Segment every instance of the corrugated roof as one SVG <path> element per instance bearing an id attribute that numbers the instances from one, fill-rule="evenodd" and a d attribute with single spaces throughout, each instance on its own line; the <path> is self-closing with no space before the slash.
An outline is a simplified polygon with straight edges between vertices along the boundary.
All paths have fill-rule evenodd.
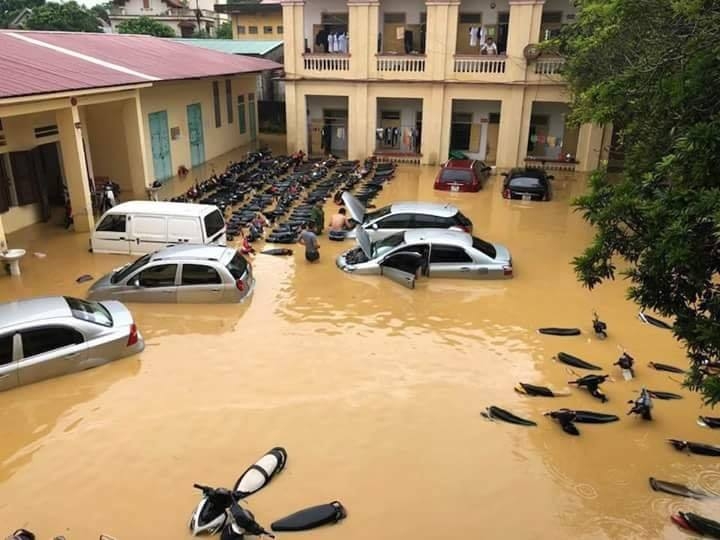
<path id="1" fill-rule="evenodd" d="M 181 38 L 175 38 L 174 40 L 180 43 L 201 47 L 229 54 L 234 54 L 257 55 L 261 56 L 267 54 L 278 47 L 283 45 L 282 41 L 241 40 L 223 39 L 203 39 Z"/>
<path id="2" fill-rule="evenodd" d="M 0 99 L 11 97 L 141 83 L 222 76 L 282 68 L 280 64 L 263 59 L 237 55 L 232 56 L 200 47 L 189 47 L 174 40 L 143 36 L 97 33 L 0 31 Z"/>

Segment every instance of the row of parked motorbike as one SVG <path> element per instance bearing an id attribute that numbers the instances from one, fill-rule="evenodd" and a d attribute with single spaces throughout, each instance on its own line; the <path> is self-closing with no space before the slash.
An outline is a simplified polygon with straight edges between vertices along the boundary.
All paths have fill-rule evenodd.
<path id="1" fill-rule="evenodd" d="M 343 191 L 354 191 L 357 198 L 368 207 L 382 189 L 384 183 L 393 177 L 395 170 L 394 163 L 376 163 L 371 157 L 362 163 L 356 160 L 339 161 L 331 156 L 325 159 L 308 159 L 300 152 L 290 156 L 273 156 L 269 149 L 249 153 L 244 160 L 231 163 L 223 173 L 213 175 L 205 181 L 197 183 L 184 194 L 169 200 L 176 202 L 195 202 L 215 205 L 222 211 L 233 210 L 226 221 L 228 239 L 232 240 L 243 233 L 243 229 L 247 229 L 247 238 L 251 243 L 264 236 L 264 229 L 268 222 L 275 226 L 265 240 L 274 243 L 287 244 L 296 242 L 302 226 L 310 220 L 313 207 L 332 197 L 337 204 L 342 204 L 340 197 Z M 262 214 L 265 219 L 258 219 L 258 214 Z"/>

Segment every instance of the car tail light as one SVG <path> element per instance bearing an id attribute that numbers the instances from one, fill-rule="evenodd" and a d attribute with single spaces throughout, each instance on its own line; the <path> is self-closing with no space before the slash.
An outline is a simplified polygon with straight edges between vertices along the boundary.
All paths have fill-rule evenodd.
<path id="1" fill-rule="evenodd" d="M 502 193 L 503 198 L 509 199 L 510 197 L 510 190 L 507 188 L 505 188 Z"/>
<path id="2" fill-rule="evenodd" d="M 132 323 L 130 328 L 130 332 L 128 338 L 127 345 L 125 346 L 129 347 L 135 345 L 138 341 L 138 334 L 136 324 Z"/>
<path id="3" fill-rule="evenodd" d="M 435 182 L 434 185 L 434 189 L 438 189 L 440 188 L 440 184 L 439 182 Z"/>
<path id="4" fill-rule="evenodd" d="M 472 231 L 472 227 L 470 226 L 464 225 L 460 225 L 460 227 L 463 231 L 467 233 L 471 233 Z"/>
<path id="5" fill-rule="evenodd" d="M 236 279 L 236 288 L 241 292 L 243 292 L 245 289 L 245 285 L 242 279 L 238 279 L 237 281 Z"/>
<path id="6" fill-rule="evenodd" d="M 506 277 L 512 277 L 513 275 L 513 270 L 512 266 L 506 265 L 504 266 L 503 267 L 503 275 Z"/>

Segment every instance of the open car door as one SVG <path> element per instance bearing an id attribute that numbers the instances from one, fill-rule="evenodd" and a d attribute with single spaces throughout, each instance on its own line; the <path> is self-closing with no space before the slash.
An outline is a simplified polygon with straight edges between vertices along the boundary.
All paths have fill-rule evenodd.
<path id="1" fill-rule="evenodd" d="M 404 251 L 391 254 L 380 263 L 381 274 L 410 289 L 414 289 L 418 271 L 426 265 L 425 256 L 416 252 Z"/>

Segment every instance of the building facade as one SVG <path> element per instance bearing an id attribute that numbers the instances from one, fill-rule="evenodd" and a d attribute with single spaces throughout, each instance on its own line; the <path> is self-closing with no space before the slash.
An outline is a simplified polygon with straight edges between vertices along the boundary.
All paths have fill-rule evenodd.
<path id="1" fill-rule="evenodd" d="M 118 26 L 124 21 L 144 16 L 152 18 L 172 28 L 178 37 L 190 37 L 200 31 L 214 37 L 218 27 L 226 18 L 213 10 L 214 5 L 212 0 L 114 0 L 109 12 L 110 24 L 112 32 L 118 32 Z"/>
<path id="2" fill-rule="evenodd" d="M 233 30 L 233 39 L 240 40 L 283 40 L 284 30 L 281 0 L 230 0 L 228 3 L 214 5 L 216 11 L 230 16 Z"/>
<path id="3" fill-rule="evenodd" d="M 566 123 L 570 96 L 562 75 L 562 59 L 538 54 L 537 44 L 555 35 L 563 24 L 571 24 L 575 16 L 574 4 L 567 0 L 337 0 L 283 0 L 288 151 L 303 149 L 314 155 L 327 152 L 357 160 L 372 154 L 415 163 L 436 164 L 445 160 L 452 149 L 497 165 L 501 169 L 536 162 L 567 169 L 588 170 L 596 168 L 608 130 L 588 124 L 577 128 Z"/>
<path id="4" fill-rule="evenodd" d="M 165 181 L 233 149 L 253 143 L 257 137 L 257 79 L 262 71 L 281 67 L 267 60 L 225 54 L 148 36 L 0 31 L 0 59 L 7 75 L 0 83 L 0 245 L 4 245 L 6 234 L 38 222 L 48 220 L 54 208 L 64 207 L 66 190 L 72 205 L 75 230 L 79 232 L 93 229 L 96 210 L 92 194 L 94 186 L 104 178 L 120 184 L 122 200 L 147 199 L 147 188 L 157 180 Z"/>

